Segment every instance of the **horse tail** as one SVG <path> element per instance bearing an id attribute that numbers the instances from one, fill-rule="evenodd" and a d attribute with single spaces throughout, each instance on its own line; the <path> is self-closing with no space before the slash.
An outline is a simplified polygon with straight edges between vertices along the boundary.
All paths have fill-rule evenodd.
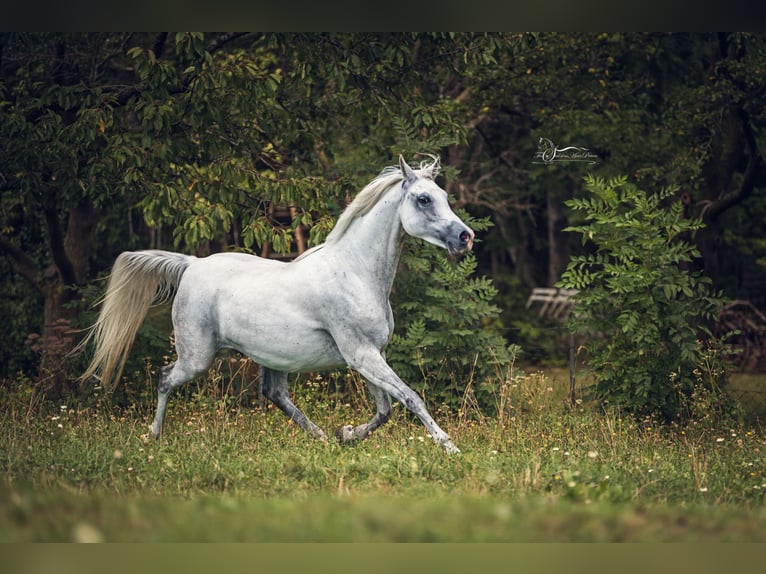
<path id="1" fill-rule="evenodd" d="M 137 331 L 145 318 L 151 305 L 165 302 L 173 296 L 185 271 L 195 258 L 177 253 L 155 250 L 123 252 L 116 259 L 109 278 L 105 294 L 99 302 L 102 306 L 99 316 L 78 349 L 82 349 L 92 341 L 96 348 L 91 363 L 79 379 L 83 381 L 93 376 L 99 378 L 107 391 L 112 390 L 119 380 Z"/>

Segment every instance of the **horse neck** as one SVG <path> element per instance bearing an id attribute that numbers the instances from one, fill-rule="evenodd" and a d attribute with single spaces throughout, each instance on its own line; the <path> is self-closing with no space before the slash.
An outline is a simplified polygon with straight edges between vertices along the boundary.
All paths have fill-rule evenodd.
<path id="1" fill-rule="evenodd" d="M 402 246 L 404 234 L 399 217 L 399 210 L 402 199 L 398 186 L 395 186 L 381 197 L 374 207 L 354 221 L 336 243 L 339 255 L 349 264 L 354 266 L 362 273 L 371 275 L 374 281 L 383 286 L 387 295 L 390 292 L 397 268 Z"/>

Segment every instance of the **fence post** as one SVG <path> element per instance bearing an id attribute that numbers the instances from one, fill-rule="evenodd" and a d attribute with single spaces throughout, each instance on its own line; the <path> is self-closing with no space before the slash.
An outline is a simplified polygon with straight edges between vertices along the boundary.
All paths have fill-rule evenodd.
<path id="1" fill-rule="evenodd" d="M 572 406 L 576 406 L 575 381 L 575 348 L 574 333 L 570 332 L 569 337 L 569 369 L 570 391 L 570 401 Z"/>

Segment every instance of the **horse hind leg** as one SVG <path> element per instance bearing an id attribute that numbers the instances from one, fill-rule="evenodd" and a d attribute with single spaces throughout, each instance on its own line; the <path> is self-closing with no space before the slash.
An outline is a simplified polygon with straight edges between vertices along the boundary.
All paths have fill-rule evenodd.
<path id="1" fill-rule="evenodd" d="M 327 439 L 325 432 L 311 421 L 291 400 L 289 396 L 287 377 L 287 373 L 273 370 L 265 367 L 261 367 L 260 376 L 260 386 L 262 394 L 269 399 L 286 415 L 303 429 L 311 436 L 320 440 L 326 443 Z"/>
<path id="2" fill-rule="evenodd" d="M 357 441 L 366 438 L 374 431 L 388 421 L 391 415 L 391 402 L 388 393 L 382 389 L 368 382 L 367 386 L 376 403 L 377 412 L 370 421 L 355 427 L 351 425 L 347 425 L 340 428 L 336 434 L 341 443 L 347 443 Z"/>
<path id="3" fill-rule="evenodd" d="M 158 438 L 161 436 L 166 412 L 168 399 L 173 390 L 194 378 L 198 374 L 206 371 L 212 361 L 213 352 L 206 360 L 194 362 L 187 361 L 180 358 L 175 362 L 162 368 L 158 387 L 158 395 L 156 413 L 150 428 L 151 437 Z"/>

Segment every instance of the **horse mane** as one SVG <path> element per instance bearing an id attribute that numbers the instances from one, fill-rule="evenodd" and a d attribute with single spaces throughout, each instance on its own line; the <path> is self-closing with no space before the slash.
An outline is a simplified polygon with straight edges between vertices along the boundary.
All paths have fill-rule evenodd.
<path id="1" fill-rule="evenodd" d="M 397 165 L 384 168 L 379 175 L 363 188 L 341 214 L 332 230 L 327 237 L 325 243 L 331 243 L 337 241 L 347 230 L 355 219 L 368 213 L 391 187 L 402 182 L 404 177 L 400 167 Z M 419 167 L 413 171 L 419 176 L 434 180 L 441 170 L 439 157 L 431 156 L 433 162 L 422 161 Z"/>

